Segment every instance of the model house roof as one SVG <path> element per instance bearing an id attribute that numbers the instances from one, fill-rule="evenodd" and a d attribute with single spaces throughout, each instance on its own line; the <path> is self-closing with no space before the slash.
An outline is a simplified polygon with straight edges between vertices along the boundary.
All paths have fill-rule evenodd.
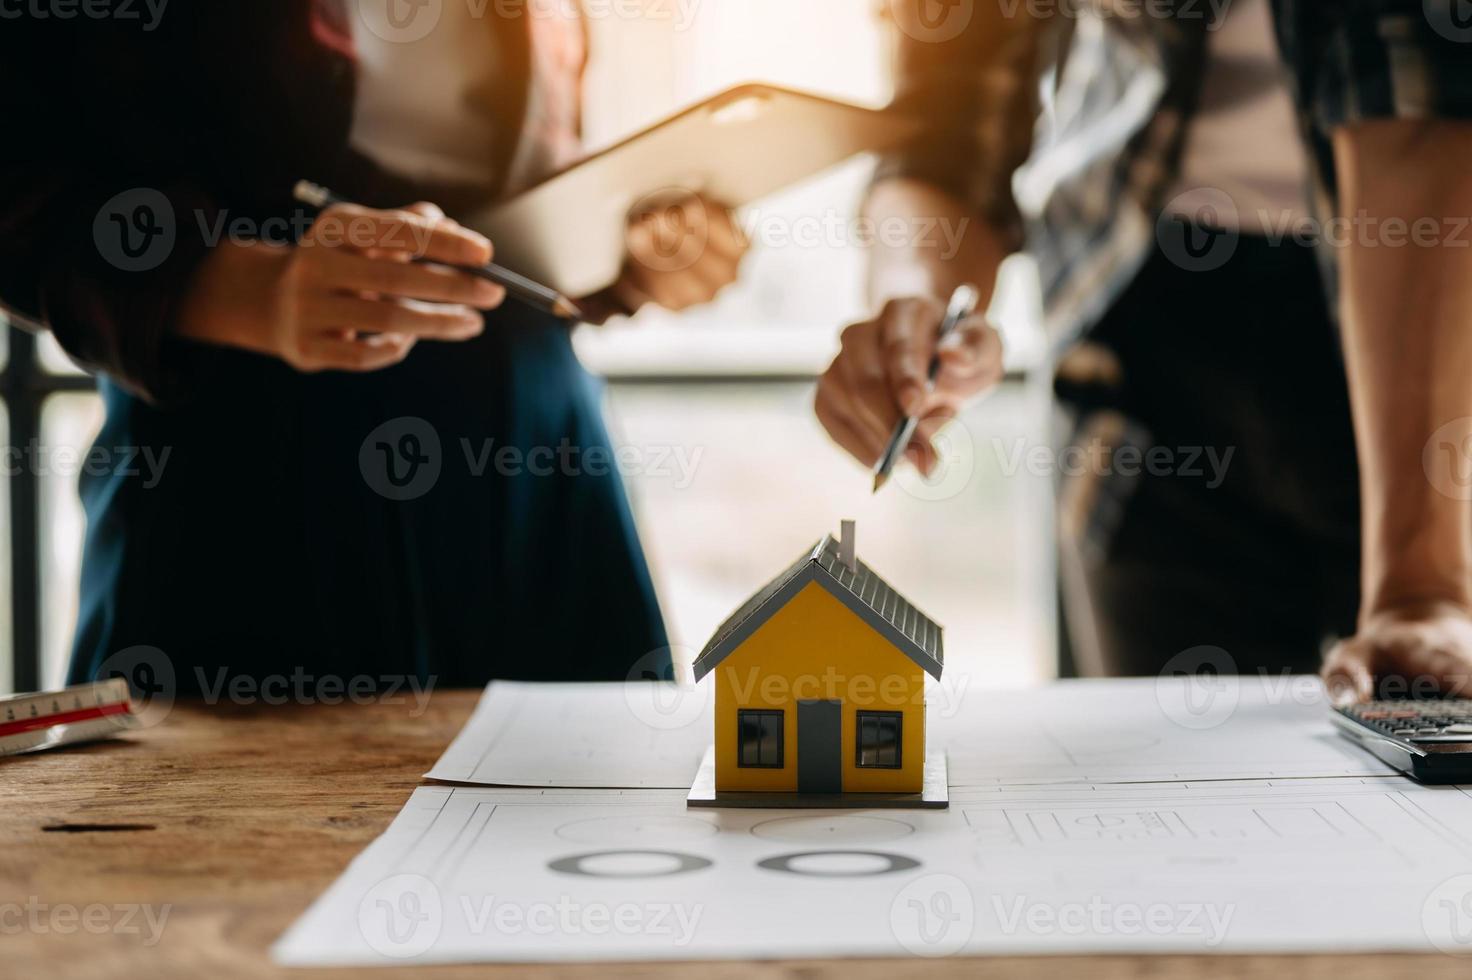
<path id="1" fill-rule="evenodd" d="M 811 581 L 819 584 L 933 677 L 940 678 L 943 661 L 942 629 L 861 562 L 855 561 L 852 569 L 841 559 L 839 542 L 829 535 L 747 601 L 723 623 L 693 664 L 695 679 L 703 678 Z"/>

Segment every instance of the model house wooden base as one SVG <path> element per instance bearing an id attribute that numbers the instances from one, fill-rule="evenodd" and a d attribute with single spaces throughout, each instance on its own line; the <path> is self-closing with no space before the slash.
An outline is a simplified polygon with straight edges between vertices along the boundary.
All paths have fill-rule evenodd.
<path id="1" fill-rule="evenodd" d="M 943 658 L 942 629 L 854 557 L 852 523 L 845 522 L 842 540 L 826 537 L 748 601 L 722 625 L 694 663 L 695 680 L 715 683 L 715 740 L 690 795 L 690 805 L 741 806 L 946 806 L 944 754 L 927 752 L 925 724 L 925 675 L 940 678 Z"/>

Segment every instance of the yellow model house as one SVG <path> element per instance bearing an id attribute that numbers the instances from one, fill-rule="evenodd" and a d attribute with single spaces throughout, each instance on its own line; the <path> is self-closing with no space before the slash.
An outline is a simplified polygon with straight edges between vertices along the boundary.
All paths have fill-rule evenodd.
<path id="1" fill-rule="evenodd" d="M 920 795 L 926 783 L 925 674 L 939 679 L 942 668 L 942 630 L 854 557 L 852 522 L 843 522 L 843 540 L 826 537 L 747 602 L 723 624 L 693 664 L 697 681 L 713 674 L 715 713 L 713 806 L 757 794 L 794 794 L 812 798 L 854 794 Z"/>

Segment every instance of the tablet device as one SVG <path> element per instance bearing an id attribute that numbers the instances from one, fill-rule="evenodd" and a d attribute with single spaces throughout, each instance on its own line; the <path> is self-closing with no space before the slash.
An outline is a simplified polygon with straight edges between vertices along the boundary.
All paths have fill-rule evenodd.
<path id="1" fill-rule="evenodd" d="M 861 152 L 884 150 L 918 133 L 919 121 L 891 109 L 873 109 L 766 84 L 747 84 L 725 91 L 585 159 L 508 200 L 461 220 L 493 239 L 497 262 L 575 298 L 591 294 L 617 281 L 626 254 L 625 230 L 630 216 L 696 192 L 730 207 L 740 207 L 827 169 Z"/>

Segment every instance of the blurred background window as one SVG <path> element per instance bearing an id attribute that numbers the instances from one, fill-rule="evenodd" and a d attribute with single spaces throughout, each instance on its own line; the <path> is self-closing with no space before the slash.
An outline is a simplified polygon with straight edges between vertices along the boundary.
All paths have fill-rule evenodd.
<path id="1" fill-rule="evenodd" d="M 845 517 L 856 518 L 860 557 L 946 628 L 948 682 L 1013 687 L 1052 675 L 1054 640 L 1050 480 L 1021 465 L 1029 448 L 1046 444 L 1047 391 L 1021 378 L 1041 359 L 1035 281 L 1025 260 L 1011 260 L 993 313 L 1006 334 L 1012 379 L 947 430 L 944 474 L 929 483 L 906 471 L 878 497 L 869 493 L 869 475 L 829 442 L 811 413 L 813 380 L 836 352 L 840 327 L 866 316 L 863 249 L 855 242 L 854 220 L 873 162 L 860 158 L 745 210 L 738 220 L 753 242 L 739 282 L 708 307 L 676 317 L 653 309 L 628 322 L 579 330 L 577 348 L 590 369 L 609 378 L 608 407 L 615 440 L 630 448 L 628 481 L 678 656 L 690 658 L 729 611 Z M 586 0 L 593 56 L 588 75 L 585 129 L 589 150 L 604 146 L 694 101 L 744 81 L 767 81 L 876 106 L 890 99 L 888 38 L 881 0 Z M 39 636 L 12 638 L 12 599 L 28 591 L 11 583 L 10 535 L 0 535 L 0 640 L 17 665 L 0 660 L 0 686 L 35 677 L 46 687 L 62 683 L 76 613 L 82 518 L 74 474 L 54 467 L 36 476 Z M 8 372 L 7 399 L 19 374 L 33 374 L 46 392 L 28 426 L 47 448 L 70 447 L 83 456 L 101 423 L 100 404 L 49 336 L 33 345 L 22 339 L 28 372 Z M 37 674 L 27 665 L 32 641 L 40 652 Z M 7 486 L 0 486 L 1 513 L 12 513 Z"/>

